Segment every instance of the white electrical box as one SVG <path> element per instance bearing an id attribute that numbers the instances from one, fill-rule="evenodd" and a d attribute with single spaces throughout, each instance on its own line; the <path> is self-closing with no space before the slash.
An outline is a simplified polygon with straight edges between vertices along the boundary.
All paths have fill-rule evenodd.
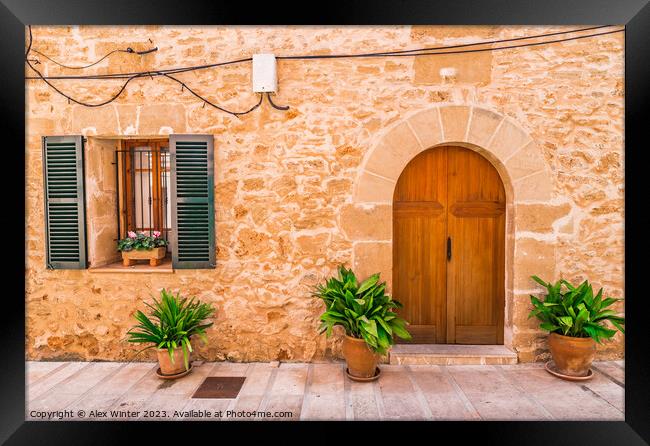
<path id="1" fill-rule="evenodd" d="M 255 92 L 277 92 L 277 78 L 276 59 L 273 54 L 254 54 L 252 57 L 253 70 L 252 74 L 253 90 Z"/>

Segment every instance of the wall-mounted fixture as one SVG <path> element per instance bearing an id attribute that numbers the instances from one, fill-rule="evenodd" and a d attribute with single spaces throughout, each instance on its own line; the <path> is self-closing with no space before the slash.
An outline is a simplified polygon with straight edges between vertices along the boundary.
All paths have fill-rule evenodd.
<path id="1" fill-rule="evenodd" d="M 257 93 L 273 93 L 277 92 L 277 68 L 276 59 L 273 54 L 254 54 L 252 57 L 253 70 L 252 75 L 253 91 Z"/>
<path id="2" fill-rule="evenodd" d="M 276 57 L 272 54 L 254 54 L 252 57 L 252 63 L 253 67 L 252 72 L 253 91 L 256 93 L 266 93 L 267 99 L 272 107 L 278 110 L 287 111 L 289 107 L 275 104 L 271 98 L 271 93 L 277 93 L 277 66 Z"/>
<path id="3" fill-rule="evenodd" d="M 442 79 L 446 81 L 455 80 L 455 79 L 457 75 L 457 69 L 453 67 L 444 67 L 440 69 L 439 74 Z"/>

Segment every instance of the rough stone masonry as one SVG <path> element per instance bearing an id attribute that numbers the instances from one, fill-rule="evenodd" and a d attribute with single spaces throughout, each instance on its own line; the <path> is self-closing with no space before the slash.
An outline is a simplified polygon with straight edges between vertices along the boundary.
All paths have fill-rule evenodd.
<path id="1" fill-rule="evenodd" d="M 514 219 L 514 281 L 508 290 L 506 323 L 510 328 L 509 344 L 524 362 L 548 358 L 545 336 L 534 319 L 528 320 L 529 293 L 541 291 L 527 276 L 535 273 L 550 281 L 562 277 L 576 281 L 587 278 L 613 297 L 623 297 L 623 194 L 623 90 L 624 35 L 620 33 L 572 41 L 517 49 L 446 56 L 282 61 L 278 63 L 279 91 L 275 101 L 291 107 L 286 113 L 265 105 L 240 119 L 211 108 L 166 78 L 132 80 L 119 100 L 98 108 L 87 108 L 70 103 L 39 80 L 26 80 L 26 261 L 27 359 L 131 360 L 139 348 L 124 341 L 136 310 L 145 308 L 142 302 L 165 287 L 214 303 L 218 312 L 206 346 L 197 345 L 197 356 L 207 360 L 258 361 L 325 361 L 340 355 L 339 338 L 328 340 L 316 333 L 323 304 L 311 297 L 312 286 L 334 272 L 339 263 L 354 264 L 365 274 L 390 268 L 391 207 L 366 208 L 355 203 L 353 195 L 365 157 L 388 130 L 415 113 L 453 105 L 489 110 L 515 123 L 533 139 L 539 159 L 518 158 L 509 173 L 524 176 L 530 163 L 542 163 L 547 174 L 528 178 L 528 189 L 548 191 L 550 199 L 513 201 L 509 210 Z M 46 270 L 41 136 L 48 135 L 158 135 L 170 133 L 209 133 L 214 134 L 217 265 L 215 270 L 180 270 L 167 274 L 96 273 L 89 270 Z M 225 61 L 271 51 L 275 55 L 353 53 L 456 44 L 565 30 L 575 27 L 431 26 L 332 27 L 260 26 L 34 26 L 34 48 L 68 65 L 84 65 L 117 48 L 147 49 L 154 43 L 160 50 L 143 56 L 119 53 L 84 73 L 128 72 Z M 197 91 L 228 109 L 245 110 L 258 100 L 251 90 L 250 62 L 176 75 Z M 55 85 L 78 99 L 93 102 L 113 96 L 123 81 L 59 80 Z M 598 359 L 623 358 L 623 337 L 619 334 L 599 348 Z M 44 75 L 78 74 L 38 57 Z M 455 67 L 456 75 L 440 77 L 441 68 Z M 467 124 L 467 116 L 449 125 Z M 541 266 L 539 258 L 553 260 Z M 142 353 L 138 359 L 154 359 Z"/>

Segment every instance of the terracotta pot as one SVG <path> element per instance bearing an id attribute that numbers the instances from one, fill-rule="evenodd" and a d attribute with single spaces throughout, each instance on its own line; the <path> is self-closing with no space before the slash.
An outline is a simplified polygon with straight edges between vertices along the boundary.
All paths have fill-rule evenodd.
<path id="1" fill-rule="evenodd" d="M 550 350 L 557 369 L 561 374 L 580 377 L 587 376 L 591 365 L 595 355 L 596 347 L 596 343 L 591 337 L 583 338 L 565 336 L 555 333 L 550 333 L 548 340 Z"/>
<path id="2" fill-rule="evenodd" d="M 362 378 L 369 378 L 375 375 L 378 359 L 378 355 L 369 348 L 365 341 L 366 340 L 351 337 L 346 335 L 343 342 L 342 348 L 343 354 L 346 360 L 349 373 L 354 376 Z"/>
<path id="3" fill-rule="evenodd" d="M 181 373 L 186 371 L 184 363 L 183 354 L 182 348 L 178 348 L 174 349 L 173 357 L 174 359 L 173 364 L 169 357 L 168 349 L 156 349 L 157 353 L 158 360 L 160 368 L 160 372 L 164 375 L 173 375 Z M 188 352 L 190 355 L 192 354 Z"/>

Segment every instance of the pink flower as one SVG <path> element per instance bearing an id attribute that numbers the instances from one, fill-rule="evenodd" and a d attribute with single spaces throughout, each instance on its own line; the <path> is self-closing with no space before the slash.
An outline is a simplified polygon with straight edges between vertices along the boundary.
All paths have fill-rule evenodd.
<path id="1" fill-rule="evenodd" d="M 131 238 L 136 238 L 136 233 L 132 231 L 129 231 L 128 233 L 128 237 Z"/>
<path id="2" fill-rule="evenodd" d="M 157 238 L 158 237 L 160 237 L 161 233 L 160 231 L 153 231 L 153 236 Z"/>

